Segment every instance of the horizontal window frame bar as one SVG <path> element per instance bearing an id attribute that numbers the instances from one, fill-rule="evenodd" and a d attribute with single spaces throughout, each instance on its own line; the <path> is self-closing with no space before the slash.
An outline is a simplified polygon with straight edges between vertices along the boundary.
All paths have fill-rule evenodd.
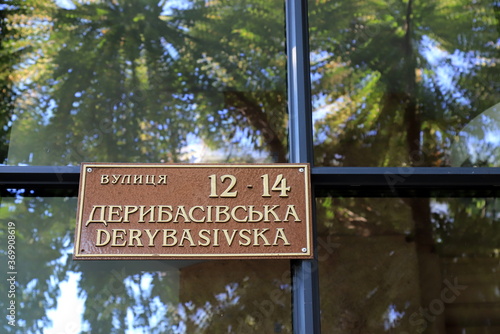
<path id="1" fill-rule="evenodd" d="M 311 172 L 312 183 L 318 197 L 326 196 L 371 197 L 467 197 L 492 197 L 500 196 L 500 168 L 494 167 L 483 167 L 479 168 L 469 167 L 314 167 Z"/>
<path id="2" fill-rule="evenodd" d="M 37 188 L 41 187 L 58 188 L 71 188 L 78 189 L 80 177 L 80 166 L 0 166 L 0 187 L 7 188 Z"/>
<path id="3" fill-rule="evenodd" d="M 312 185 L 316 189 L 328 189 L 340 191 L 354 191 L 378 189 L 383 192 L 390 191 L 405 191 L 411 189 L 420 190 L 475 190 L 500 190 L 500 168 L 496 167 L 367 167 L 312 167 L 311 172 Z M 25 188 L 38 187 L 71 188 L 78 189 L 80 174 L 80 166 L 0 166 L 0 186 L 6 188 Z"/>

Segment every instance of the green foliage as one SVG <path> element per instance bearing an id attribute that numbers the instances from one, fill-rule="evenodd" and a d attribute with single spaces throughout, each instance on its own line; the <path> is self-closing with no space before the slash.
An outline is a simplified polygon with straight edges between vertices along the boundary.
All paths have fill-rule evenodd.
<path id="1" fill-rule="evenodd" d="M 450 256 L 480 256 L 487 257 L 496 256 L 500 247 L 500 233 L 498 225 L 499 215 L 499 205 L 497 200 L 493 198 L 458 198 L 454 199 L 437 200 L 433 203 L 436 208 L 432 215 L 432 221 L 435 231 L 437 244 L 441 252 Z"/>
<path id="2" fill-rule="evenodd" d="M 285 62 L 282 8 L 280 2 L 255 1 L 250 4 L 224 1 L 207 4 L 203 1 L 194 1 L 177 8 L 175 4 L 162 1 L 142 0 L 138 1 L 100 1 L 76 4 L 74 9 L 37 7 L 37 15 L 48 18 L 45 24 L 34 24 L 35 30 L 27 32 L 20 40 L 32 38 L 32 34 L 47 41 L 33 52 L 23 65 L 30 69 L 18 83 L 26 100 L 31 100 L 15 124 L 15 142 L 10 145 L 9 164 L 23 163 L 45 165 L 75 163 L 87 161 L 175 162 L 189 160 L 186 150 L 195 142 L 200 141 L 211 150 L 225 149 L 229 143 L 243 160 L 255 159 L 239 152 L 248 149 L 257 152 L 268 151 L 267 155 L 283 163 L 286 159 Z M 41 52 L 45 61 L 37 57 Z"/>
<path id="3" fill-rule="evenodd" d="M 231 328 L 241 332 L 266 332 L 279 325 L 283 333 L 291 333 L 290 290 L 289 261 L 208 261 L 199 263 L 192 261 L 82 261 L 76 262 L 71 259 L 73 244 L 76 209 L 76 198 L 51 197 L 27 197 L 34 194 L 19 190 L 11 197 L 2 197 L 0 209 L 0 257 L 2 265 L 6 269 L 7 223 L 14 222 L 16 229 L 16 277 L 17 327 L 9 326 L 5 321 L 1 326 L 4 333 L 42 333 L 50 328 L 53 320 L 58 323 L 63 319 L 66 330 L 81 333 L 122 333 L 128 329 L 150 333 L 200 333 L 223 332 Z M 59 298 L 63 292 L 62 283 L 77 275 L 78 292 L 65 290 L 65 300 L 58 306 Z M 10 301 L 7 297 L 8 284 L 1 284 L 0 289 L 0 306 L 6 309 Z M 74 307 L 67 319 L 54 318 L 49 312 L 59 307 L 59 312 L 66 313 L 61 307 Z M 67 305 L 68 301 L 77 296 L 81 299 L 74 304 L 83 303 L 83 315 L 77 305 Z M 5 270 L 0 277 L 7 279 Z M 271 302 L 270 314 L 263 310 L 268 310 Z"/>
<path id="4" fill-rule="evenodd" d="M 5 1 L 0 6 L 0 161 L 3 161 L 7 156 L 12 117 L 15 106 L 15 100 L 16 94 L 13 88 L 13 77 L 12 72 L 19 59 L 20 54 L 23 50 L 14 48 L 13 44 L 18 33 L 16 29 L 9 24 L 9 16 L 21 14 L 22 10 L 19 1 Z"/>
<path id="5" fill-rule="evenodd" d="M 316 162 L 321 165 L 366 166 L 450 166 L 451 148 L 460 130 L 473 119 L 499 101 L 498 79 L 498 18 L 494 15 L 498 5 L 495 1 L 477 1 L 472 4 L 468 1 L 361 1 L 311 2 L 310 15 L 314 105 L 320 114 L 325 109 L 331 110 L 316 122 L 315 127 L 317 139 Z M 490 164 L 499 165 L 498 158 Z"/>
<path id="6" fill-rule="evenodd" d="M 5 322 L 1 325 L 5 333 L 37 333 L 50 324 L 46 311 L 57 306 L 57 298 L 60 294 L 59 283 L 64 281 L 72 265 L 66 255 L 72 246 L 74 219 L 68 218 L 74 215 L 74 208 L 76 204 L 76 199 L 41 198 L 31 199 L 23 199 L 21 191 L 16 198 L 2 198 L 0 216 L 1 225 L 0 231 L 2 250 L 7 250 L 7 222 L 11 221 L 15 223 L 16 247 L 16 276 L 16 319 L 22 328 L 18 330 Z M 3 283 L 0 287 L 1 297 L 0 304 L 3 308 L 7 308 L 7 285 Z M 2 254 L 2 263 L 6 269 L 6 255 Z M 3 272 L 2 278 L 6 279 L 7 272 Z"/>

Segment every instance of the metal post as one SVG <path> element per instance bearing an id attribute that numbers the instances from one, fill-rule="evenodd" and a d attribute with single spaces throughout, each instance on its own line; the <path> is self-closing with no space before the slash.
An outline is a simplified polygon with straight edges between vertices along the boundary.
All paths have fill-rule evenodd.
<path id="1" fill-rule="evenodd" d="M 307 6 L 307 0 L 286 0 L 286 22 L 288 66 L 288 95 L 290 163 L 307 162 L 312 163 L 313 159 L 311 104 L 308 43 Z M 311 334 L 320 332 L 318 273 L 318 266 L 317 259 L 292 261 L 293 307 L 293 330 L 295 334 Z M 313 227 L 314 249 L 316 250 L 315 242 L 316 238 L 315 225 L 313 217 Z"/>

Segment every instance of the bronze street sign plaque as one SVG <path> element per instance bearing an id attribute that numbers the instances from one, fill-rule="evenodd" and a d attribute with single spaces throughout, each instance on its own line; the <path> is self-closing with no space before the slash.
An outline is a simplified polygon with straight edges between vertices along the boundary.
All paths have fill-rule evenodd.
<path id="1" fill-rule="evenodd" d="M 310 168 L 308 164 L 270 164 L 266 165 L 248 164 L 136 164 L 83 163 L 81 173 L 75 239 L 74 259 L 226 259 L 233 258 L 244 259 L 267 258 L 304 259 L 313 257 L 312 250 L 310 180 Z"/>

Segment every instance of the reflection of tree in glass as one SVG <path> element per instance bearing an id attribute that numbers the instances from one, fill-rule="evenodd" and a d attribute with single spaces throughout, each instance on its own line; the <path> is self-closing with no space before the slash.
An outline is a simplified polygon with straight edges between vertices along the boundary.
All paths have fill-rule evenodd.
<path id="1" fill-rule="evenodd" d="M 441 253 L 453 256 L 484 256 L 486 257 L 495 256 L 500 245 L 500 229 L 498 223 L 500 219 L 500 202 L 494 198 L 456 198 L 454 199 L 433 200 L 432 205 L 433 209 L 432 214 L 432 220 L 435 231 L 438 246 Z"/>
<path id="2" fill-rule="evenodd" d="M 186 333 L 292 333 L 291 322 L 291 282 L 289 261 L 277 260 L 231 260 L 229 261 L 210 261 L 198 264 L 181 269 L 181 300 L 186 311 L 191 311 L 183 318 L 186 328 Z M 197 314 L 204 314 L 203 320 L 199 319 Z M 208 283 L 210 289 L 206 288 Z"/>
<path id="3" fill-rule="evenodd" d="M 455 167 L 460 166 L 474 167 L 498 166 L 500 157 L 500 103 L 485 111 L 469 122 L 459 133 L 456 142 L 452 143 L 451 158 L 451 165 Z"/>
<path id="4" fill-rule="evenodd" d="M 412 241 L 414 226 L 412 208 L 408 199 L 390 198 L 319 198 L 318 204 L 320 281 L 322 316 L 322 329 L 334 333 L 383 333 L 400 332 L 447 333 L 457 330 L 465 332 L 472 330 L 492 331 L 499 321 L 498 309 L 494 306 L 499 297 L 498 250 L 500 246 L 500 206 L 498 200 L 491 198 L 437 198 L 430 200 L 430 221 L 434 243 L 433 252 L 438 258 L 439 266 L 423 266 L 425 260 L 433 262 L 433 257 L 417 252 L 418 248 Z M 443 275 L 439 278 L 429 271 L 424 278 L 429 285 L 436 284 L 439 289 L 433 300 L 440 300 L 442 291 L 447 287 L 445 280 L 454 286 L 460 286 L 454 295 L 447 290 L 445 310 L 425 323 L 419 310 L 431 304 L 422 304 L 422 271 L 426 269 L 436 270 Z M 428 327 L 428 331 L 422 330 L 424 322 Z"/>
<path id="5" fill-rule="evenodd" d="M 71 261 L 71 253 L 75 218 L 76 198 L 54 198 L 21 197 L 24 191 L 20 191 L 17 198 L 3 198 L 0 209 L 0 235 L 3 246 L 7 234 L 5 221 L 16 222 L 17 268 L 17 327 L 13 327 L 4 322 L 1 326 L 5 333 L 41 333 L 50 328 L 52 321 L 64 321 L 65 327 L 83 333 L 122 333 L 126 331 L 162 333 L 265 332 L 291 333 L 290 270 L 288 261 L 211 261 L 203 263 L 156 261 Z M 73 273 L 78 273 L 78 298 L 83 299 L 83 314 L 73 314 L 71 319 L 51 319 L 47 313 L 50 309 L 74 308 L 73 304 L 57 305 L 62 292 L 67 294 L 65 301 L 77 298 L 77 291 L 64 291 L 59 287 Z M 7 308 L 7 286 L 3 283 L 0 287 L 0 306 Z M 6 258 L 2 252 L 2 259 Z"/>
<path id="6" fill-rule="evenodd" d="M 0 234 L 2 245 L 7 239 L 7 221 L 13 221 L 16 227 L 16 278 L 17 283 L 16 298 L 17 307 L 16 311 L 17 328 L 8 325 L 6 321 L 1 325 L 5 332 L 14 333 L 38 333 L 50 323 L 45 313 L 49 309 L 55 307 L 59 291 L 58 283 L 66 279 L 66 272 L 72 268 L 71 259 L 67 255 L 72 247 L 72 231 L 75 222 L 74 218 L 76 199 L 44 198 L 25 198 L 21 197 L 24 191 L 20 191 L 17 198 L 2 198 L 0 210 L 1 227 Z M 1 295 L 0 306 L 6 310 L 8 300 L 5 284 L 0 284 Z M 4 270 L 2 277 L 7 274 Z M 2 246 L 3 251 L 8 248 Z"/>
<path id="7" fill-rule="evenodd" d="M 273 160 L 286 161 L 285 65 L 283 23 L 283 10 L 280 2 L 254 1 L 250 2 L 194 1 L 177 8 L 175 2 L 142 0 L 138 1 L 101 1 L 77 4 L 71 9 L 56 8 L 49 3 L 34 10 L 46 18 L 45 26 L 50 26 L 49 40 L 24 61 L 39 73 L 36 77 L 28 73 L 23 81 L 18 84 L 24 91 L 24 100 L 31 94 L 39 102 L 30 106 L 19 128 L 9 163 L 49 164 L 88 161 L 134 161 L 149 162 L 186 160 L 186 151 L 196 138 L 201 138 L 210 149 L 227 149 L 228 143 L 232 146 L 267 152 Z M 233 149 L 243 160 L 253 158 Z M 37 53 L 44 54 L 44 63 L 38 59 Z M 24 32 L 36 35 L 37 30 Z"/>
<path id="8" fill-rule="evenodd" d="M 497 3 L 490 1 L 437 1 L 427 2 L 405 1 L 361 1 L 311 2 L 311 50 L 314 105 L 316 117 L 316 162 L 321 165 L 366 166 L 449 166 L 449 149 L 458 132 L 476 116 L 498 102 L 500 91 L 498 87 L 498 19 L 494 14 Z"/>
<path id="9" fill-rule="evenodd" d="M 16 2 L 13 0 L 12 5 L 6 4 L 0 5 L 0 161 L 4 161 L 7 155 L 8 147 L 8 142 L 12 118 L 14 107 L 15 93 L 13 89 L 12 74 L 13 68 L 19 59 L 19 55 L 23 49 L 12 50 L 12 43 L 15 41 L 17 32 L 15 28 L 8 24 L 8 17 L 16 12 Z"/>
<path id="10" fill-rule="evenodd" d="M 325 166 L 449 166 L 451 147 L 460 131 L 467 125 L 471 127 L 479 126 L 469 121 L 498 102 L 499 97 L 498 82 L 498 18 L 494 15 L 499 3 L 491 1 L 404 1 L 360 1 L 310 1 L 311 49 L 314 118 L 315 122 L 315 163 Z M 439 259 L 435 254 L 436 241 L 431 218 L 430 200 L 423 198 L 410 198 L 404 201 L 410 207 L 410 218 L 413 225 L 407 239 L 415 243 L 419 277 L 420 305 L 427 305 L 439 295 L 442 281 Z M 360 220 L 353 227 L 364 230 L 372 224 Z M 431 325 L 436 328 L 442 328 L 442 317 Z"/>

